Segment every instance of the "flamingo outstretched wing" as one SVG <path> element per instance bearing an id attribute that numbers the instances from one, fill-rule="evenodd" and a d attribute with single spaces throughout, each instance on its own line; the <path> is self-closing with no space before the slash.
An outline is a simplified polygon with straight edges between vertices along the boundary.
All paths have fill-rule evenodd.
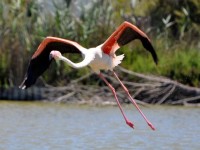
<path id="1" fill-rule="evenodd" d="M 123 46 L 136 39 L 139 39 L 142 43 L 145 49 L 149 51 L 151 54 L 153 58 L 155 63 L 156 63 L 157 65 L 158 61 L 157 55 L 152 45 L 150 40 L 147 35 L 138 28 L 132 24 L 126 21 L 122 23 L 103 44 L 102 47 L 103 52 L 107 54 L 113 53 L 114 54 L 117 49 L 122 46 Z"/>
<path id="2" fill-rule="evenodd" d="M 65 53 L 81 53 L 79 49 L 83 48 L 82 46 L 75 42 L 68 40 L 60 38 L 54 37 L 46 37 L 41 43 L 36 51 L 33 55 L 29 63 L 28 69 L 24 79 L 22 83 L 19 87 L 23 89 L 25 89 L 29 87 L 34 84 L 39 76 L 48 68 L 51 63 L 53 59 L 50 59 L 49 55 L 52 50 L 56 50 L 61 52 L 62 54 Z"/>

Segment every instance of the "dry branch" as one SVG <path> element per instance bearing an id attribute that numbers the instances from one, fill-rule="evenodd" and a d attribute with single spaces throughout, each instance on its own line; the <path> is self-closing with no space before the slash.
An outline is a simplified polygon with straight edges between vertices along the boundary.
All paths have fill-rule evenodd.
<path id="1" fill-rule="evenodd" d="M 138 103 L 140 103 L 144 105 L 148 103 L 155 104 L 173 104 L 184 105 L 196 103 L 200 103 L 200 89 L 184 85 L 172 80 L 166 78 L 146 75 L 138 73 L 133 72 L 129 70 L 119 67 L 118 75 L 125 74 L 125 76 L 131 76 L 135 77 L 140 78 L 139 82 L 133 81 L 128 81 L 124 80 L 123 82 L 128 88 L 132 96 L 136 99 Z M 93 102 L 97 99 L 101 98 L 101 102 L 115 102 L 112 93 L 109 88 L 105 85 L 101 86 L 95 85 L 97 86 L 91 85 L 83 85 L 79 82 L 81 82 L 94 74 L 91 73 L 73 81 L 65 87 L 48 88 L 48 91 L 52 94 L 48 94 L 47 98 L 52 100 L 65 102 L 66 101 L 71 101 L 71 99 L 75 99 L 81 102 Z M 114 77 L 110 75 L 104 74 L 104 75 L 114 86 L 117 90 L 118 95 L 122 103 L 128 103 L 127 97 L 125 93 L 121 87 L 120 89 L 120 85 Z M 61 92 L 63 94 L 57 94 Z"/>
<path id="2" fill-rule="evenodd" d="M 196 104 L 200 103 L 200 89 L 192 87 L 187 86 L 163 77 L 150 76 L 138 73 L 133 72 L 125 69 L 121 67 L 118 67 L 118 75 L 122 77 L 130 77 L 134 79 L 129 79 L 123 78 L 123 82 L 129 90 L 130 94 L 136 99 L 138 103 L 145 105 L 148 103 L 155 104 L 163 104 L 186 105 Z M 86 79 L 87 82 L 89 78 L 95 74 L 89 73 L 84 76 L 72 81 L 68 85 L 61 87 L 53 87 L 46 84 L 42 84 L 48 86 L 43 88 L 31 88 L 27 90 L 21 91 L 17 88 L 13 88 L 6 90 L 1 90 L 0 97 L 2 99 L 35 100 L 43 99 L 58 102 L 70 102 L 91 103 L 98 103 L 111 104 L 115 103 L 112 93 L 108 87 L 99 78 L 98 82 L 94 79 L 93 83 L 96 83 L 96 85 L 83 84 Z M 116 79 L 111 75 L 104 73 L 104 75 L 113 86 L 115 87 L 120 100 L 123 103 L 129 103 L 128 99 L 126 94 Z"/>

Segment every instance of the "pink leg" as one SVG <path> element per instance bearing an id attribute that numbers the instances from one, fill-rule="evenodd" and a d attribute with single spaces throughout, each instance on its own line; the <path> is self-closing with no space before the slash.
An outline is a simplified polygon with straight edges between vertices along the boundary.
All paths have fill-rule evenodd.
<path id="1" fill-rule="evenodd" d="M 104 77 L 101 73 L 99 75 L 100 77 L 107 85 L 112 91 L 114 95 L 116 101 L 123 116 L 125 120 L 127 125 L 128 125 L 132 128 L 134 128 L 134 124 L 130 121 L 129 121 L 125 115 L 125 113 L 123 111 L 118 99 L 114 88 Z"/>
<path id="2" fill-rule="evenodd" d="M 113 71 L 114 76 L 115 76 L 120 83 L 123 88 L 129 97 L 129 98 L 132 103 L 138 110 L 147 123 L 151 128 L 153 130 L 155 130 L 155 128 L 149 120 L 148 122 L 148 120 L 141 110 L 140 109 L 135 101 L 131 96 L 128 90 L 125 86 L 121 81 L 115 72 Z"/>

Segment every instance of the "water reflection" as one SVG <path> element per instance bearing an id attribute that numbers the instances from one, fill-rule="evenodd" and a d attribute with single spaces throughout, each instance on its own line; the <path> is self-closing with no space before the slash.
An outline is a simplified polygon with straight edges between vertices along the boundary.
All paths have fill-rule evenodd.
<path id="1" fill-rule="evenodd" d="M 116 149 L 171 149 L 199 149 L 200 147 L 199 141 L 200 137 L 200 126 L 199 128 L 200 121 L 199 116 L 200 112 L 200 108 L 174 107 L 160 106 L 142 107 L 142 109 L 152 123 L 156 126 L 157 130 L 153 131 L 148 127 L 143 119 L 137 111 L 132 105 L 124 106 L 127 116 L 134 122 L 135 126 L 134 130 L 126 126 L 118 108 L 116 107 L 94 107 L 96 106 L 58 104 L 33 102 L 0 102 L 0 149 L 22 150 L 25 149 L 33 150 L 66 149 Z"/>

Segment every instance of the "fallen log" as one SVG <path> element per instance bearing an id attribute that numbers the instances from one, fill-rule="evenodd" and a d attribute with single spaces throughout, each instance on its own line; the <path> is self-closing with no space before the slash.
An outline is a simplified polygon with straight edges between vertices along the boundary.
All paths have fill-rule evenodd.
<path id="1" fill-rule="evenodd" d="M 132 76 L 137 77 L 139 82 L 132 81 L 128 81 L 124 80 L 123 82 L 128 88 L 132 96 L 132 97 L 136 99 L 138 103 L 144 104 L 155 104 L 159 105 L 162 104 L 185 105 L 193 104 L 197 105 L 200 101 L 200 89 L 198 88 L 190 87 L 169 79 L 162 77 L 151 76 L 133 72 L 125 69 L 119 66 L 119 70 L 118 74 L 121 76 Z M 91 102 L 96 103 L 96 101 L 103 103 L 108 103 L 108 101 L 114 103 L 115 101 L 113 97 L 112 93 L 109 89 L 105 84 L 95 85 L 85 85 L 81 84 L 82 80 L 89 78 L 94 74 L 92 73 L 85 76 L 75 80 L 70 83 L 65 87 L 59 87 L 55 89 L 57 89 L 55 93 L 62 93 L 65 89 L 64 95 L 60 94 L 60 99 L 62 99 L 62 102 L 72 101 L 72 99 L 76 99 L 76 101 L 87 103 L 87 102 Z M 104 74 L 104 75 L 112 84 L 117 90 L 117 93 L 119 97 L 120 102 L 125 103 L 130 103 L 125 93 L 120 86 L 116 79 L 111 76 Z M 58 99 L 55 94 L 47 94 L 47 99 L 55 100 Z M 47 89 L 47 91 L 51 91 L 53 90 Z"/>
<path id="2" fill-rule="evenodd" d="M 150 104 L 155 104 L 160 105 L 160 104 L 183 105 L 199 105 L 200 101 L 200 88 L 190 87 L 169 79 L 162 77 L 151 76 L 133 72 L 129 70 L 119 67 L 118 72 L 119 76 L 124 77 L 122 81 L 128 88 L 133 98 L 139 103 L 143 105 Z M 95 81 L 96 84 L 89 85 L 87 84 L 85 85 L 83 81 L 95 75 L 91 73 L 72 81 L 68 85 L 61 87 L 52 87 L 44 83 L 45 87 L 33 87 L 27 90 L 21 90 L 15 87 L 5 90 L 1 90 L 0 99 L 4 99 L 13 100 L 11 99 L 20 100 L 44 100 L 56 102 L 88 103 L 101 104 L 116 104 L 111 91 L 99 78 L 98 82 Z M 125 93 L 116 79 L 111 76 L 107 74 L 103 73 L 105 77 L 109 80 L 116 89 L 119 99 L 121 103 L 130 103 Z M 136 79 L 126 79 L 125 77 L 131 77 Z"/>

